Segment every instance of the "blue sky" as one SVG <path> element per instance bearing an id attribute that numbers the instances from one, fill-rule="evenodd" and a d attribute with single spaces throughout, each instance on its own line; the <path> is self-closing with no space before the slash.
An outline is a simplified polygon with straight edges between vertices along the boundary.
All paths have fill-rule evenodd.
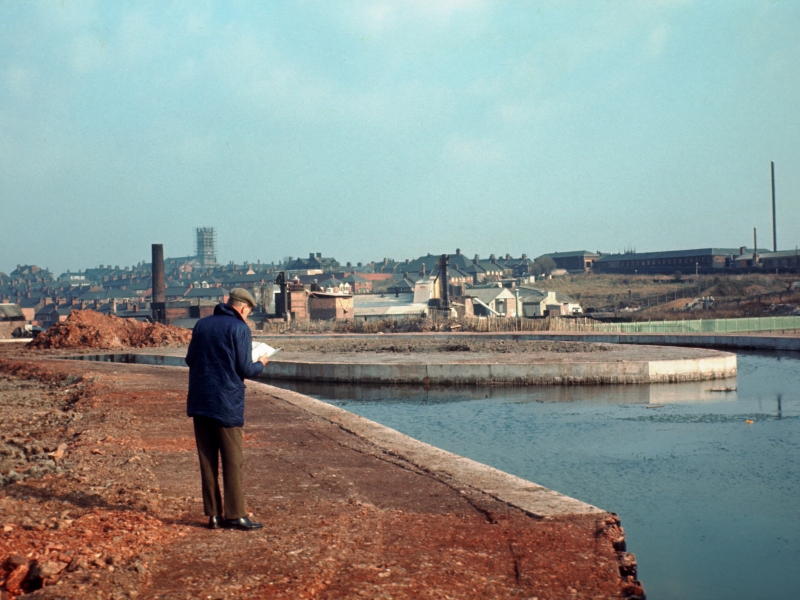
<path id="1" fill-rule="evenodd" d="M 776 163 L 780 248 L 794 248 L 800 235 L 800 2 L 727 1 L 489 2 L 478 0 L 235 2 L 0 2 L 0 271 L 10 272 L 19 263 L 35 263 L 59 271 L 103 264 L 126 265 L 149 259 L 150 243 L 164 243 L 167 256 L 192 254 L 194 227 L 211 225 L 217 229 L 219 261 L 272 260 L 315 252 L 352 262 L 444 252 L 529 254 L 582 249 L 616 252 L 634 246 L 638 251 L 752 244 L 752 227 L 758 227 L 760 246 L 771 247 L 770 160 Z"/>

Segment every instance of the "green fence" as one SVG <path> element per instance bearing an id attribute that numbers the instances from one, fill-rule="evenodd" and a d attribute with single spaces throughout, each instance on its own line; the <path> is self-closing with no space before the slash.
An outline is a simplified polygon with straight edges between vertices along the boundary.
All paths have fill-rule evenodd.
<path id="1" fill-rule="evenodd" d="M 592 331 L 615 333 L 741 333 L 792 330 L 800 329 L 800 316 L 777 316 L 775 317 L 763 317 L 699 320 L 669 321 L 656 321 L 625 323 L 600 323 L 588 324 L 587 330 Z"/>

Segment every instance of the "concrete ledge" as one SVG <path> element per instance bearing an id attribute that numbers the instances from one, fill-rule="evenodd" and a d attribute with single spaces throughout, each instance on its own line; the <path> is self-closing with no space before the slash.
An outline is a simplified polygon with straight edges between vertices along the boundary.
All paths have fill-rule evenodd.
<path id="1" fill-rule="evenodd" d="M 419 441 L 394 430 L 339 408 L 304 395 L 253 381 L 252 385 L 262 386 L 270 395 L 283 400 L 339 426 L 345 430 L 374 444 L 391 455 L 397 456 L 434 475 L 457 489 L 466 486 L 487 494 L 536 518 L 550 518 L 570 515 L 603 514 L 603 510 L 521 478 Z"/>
<path id="2" fill-rule="evenodd" d="M 612 334 L 617 339 L 612 343 L 701 347 L 740 350 L 746 349 L 769 350 L 800 351 L 800 337 L 751 335 L 711 334 Z M 575 341 L 611 341 L 598 339 L 595 335 L 604 336 L 609 334 L 582 334 L 588 336 L 584 339 L 566 338 Z"/>
<path id="3" fill-rule="evenodd" d="M 737 376 L 737 361 L 735 355 L 720 352 L 718 356 L 674 360 L 652 361 L 567 362 L 473 363 L 458 362 L 448 363 L 424 363 L 410 357 L 406 363 L 322 362 L 271 361 L 265 369 L 261 379 L 273 379 L 339 383 L 366 383 L 434 385 L 592 385 L 660 383 L 719 379 Z"/>
<path id="4" fill-rule="evenodd" d="M 509 385 L 514 386 L 636 384 L 669 383 L 721 379 L 737 376 L 737 358 L 732 354 L 717 352 L 708 356 L 665 360 L 642 360 L 541 362 L 423 362 L 424 357 L 416 356 L 390 362 L 365 362 L 377 360 L 371 356 L 347 362 L 329 361 L 271 361 L 259 379 L 271 379 L 339 383 L 436 385 L 441 386 Z M 81 360 L 185 367 L 183 349 L 171 353 L 142 352 L 76 355 L 70 358 Z"/>
<path id="5" fill-rule="evenodd" d="M 185 367 L 187 366 L 184 360 L 185 351 L 182 355 L 143 353 L 118 353 L 96 354 L 83 354 L 64 356 L 65 359 L 130 364 L 136 364 L 162 366 L 170 366 Z"/>

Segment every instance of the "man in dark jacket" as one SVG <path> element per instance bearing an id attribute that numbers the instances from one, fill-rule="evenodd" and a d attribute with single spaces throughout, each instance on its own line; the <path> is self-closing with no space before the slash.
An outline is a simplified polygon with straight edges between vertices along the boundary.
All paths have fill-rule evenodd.
<path id="1" fill-rule="evenodd" d="M 246 515 L 242 490 L 242 428 L 244 424 L 245 378 L 252 378 L 260 374 L 268 360 L 264 356 L 257 362 L 252 362 L 252 341 L 250 329 L 245 320 L 255 306 L 255 299 L 246 289 L 235 288 L 230 291 L 228 302 L 217 305 L 212 316 L 201 319 L 196 323 L 185 361 L 190 369 L 187 402 L 187 415 L 193 417 L 195 435 L 200 464 L 204 508 L 211 530 L 223 527 L 249 530 L 262 528 L 261 524 L 250 521 Z M 224 520 L 218 478 L 220 456 L 222 461 L 224 500 Z"/>

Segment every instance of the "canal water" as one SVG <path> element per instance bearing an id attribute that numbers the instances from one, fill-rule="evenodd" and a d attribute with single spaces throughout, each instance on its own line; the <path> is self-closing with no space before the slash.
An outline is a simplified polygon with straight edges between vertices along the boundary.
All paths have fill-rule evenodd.
<path id="1" fill-rule="evenodd" d="M 640 577 L 650 600 L 800 598 L 800 355 L 762 355 L 742 353 L 738 358 L 738 378 L 701 383 L 622 386 L 422 390 L 414 387 L 379 387 L 280 383 L 284 387 L 319 398 L 431 444 L 522 477 L 620 515 L 630 550 L 637 556 Z"/>

